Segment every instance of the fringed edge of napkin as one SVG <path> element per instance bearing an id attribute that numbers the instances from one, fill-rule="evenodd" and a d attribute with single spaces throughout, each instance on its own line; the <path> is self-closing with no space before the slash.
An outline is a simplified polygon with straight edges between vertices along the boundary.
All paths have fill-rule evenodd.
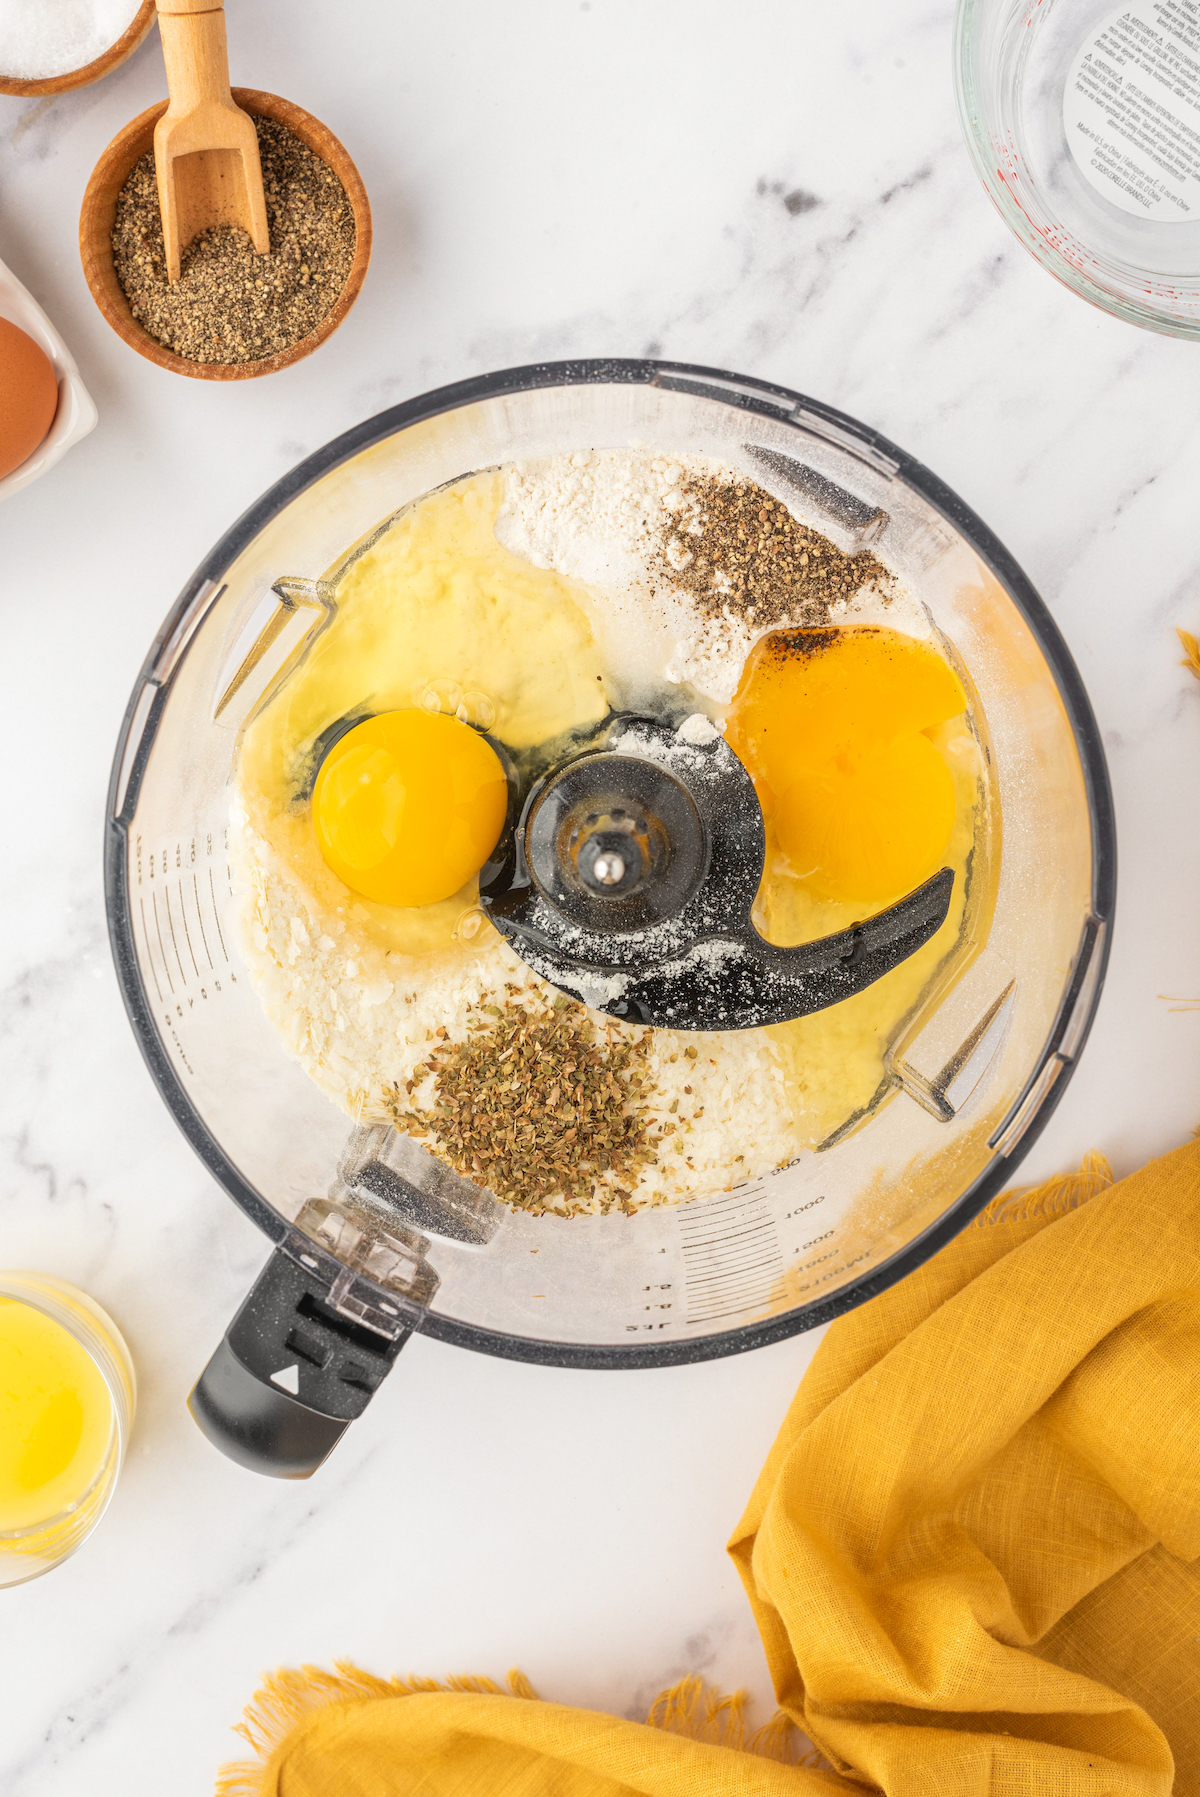
<path id="1" fill-rule="evenodd" d="M 790 1765 L 828 1767 L 830 1763 L 809 1742 L 786 1711 L 777 1708 L 770 1721 L 747 1737 L 745 1730 L 746 1691 L 741 1690 L 728 1695 L 706 1684 L 701 1676 L 690 1675 L 657 1694 L 645 1719 L 647 1725 L 692 1739 L 726 1747 Z"/>
<path id="2" fill-rule="evenodd" d="M 541 1702 L 527 1677 L 517 1669 L 509 1671 L 505 1688 L 486 1676 L 455 1675 L 442 1682 L 430 1678 L 383 1679 L 347 1661 L 337 1661 L 333 1672 L 309 1665 L 268 1674 L 235 1728 L 255 1752 L 252 1760 L 225 1764 L 219 1771 L 214 1797 L 263 1797 L 269 1762 L 295 1728 L 312 1713 L 329 1705 L 432 1693 L 482 1693 Z M 647 1726 L 794 1766 L 828 1768 L 829 1762 L 815 1749 L 784 1710 L 777 1710 L 769 1722 L 748 1737 L 745 1732 L 745 1691 L 723 1694 L 692 1674 L 657 1695 L 645 1719 Z"/>
<path id="3" fill-rule="evenodd" d="M 1113 1184 L 1113 1170 L 1106 1156 L 1098 1151 L 1088 1151 L 1076 1172 L 1057 1175 L 1037 1186 L 1001 1193 L 986 1206 L 975 1219 L 975 1227 L 985 1227 L 1000 1223 L 1030 1221 L 1037 1219 L 1049 1220 L 1079 1208 Z"/>

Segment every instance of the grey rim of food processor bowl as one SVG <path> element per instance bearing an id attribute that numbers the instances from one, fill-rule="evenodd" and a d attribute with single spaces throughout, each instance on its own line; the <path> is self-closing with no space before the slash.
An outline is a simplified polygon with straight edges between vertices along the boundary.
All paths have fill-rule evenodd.
<path id="1" fill-rule="evenodd" d="M 1075 231 L 1047 214 L 1040 230 L 1031 213 L 1042 209 L 1041 187 L 1018 145 L 1011 121 L 1003 115 L 982 67 L 988 29 L 996 24 L 1003 7 L 1016 14 L 1018 0 L 957 0 L 952 57 L 956 103 L 968 153 L 981 182 L 1000 215 L 1019 242 L 1059 282 L 1097 308 L 1140 327 L 1189 340 L 1200 340 L 1200 277 L 1174 281 L 1165 271 L 1157 278 L 1077 238 Z M 1043 28 L 1052 6 L 1042 9 L 1042 0 L 1023 0 L 1021 52 L 1011 59 L 1019 65 L 1029 52 L 1030 29 L 1036 18 Z M 1031 210 L 1027 211 L 1015 196 L 996 163 L 1006 156 L 1024 169 L 1023 185 Z M 1152 293 L 1159 287 L 1164 304 L 1187 304 L 1193 316 L 1171 316 L 1139 296 Z M 1091 262 L 1104 279 L 1094 279 L 1058 246 L 1064 242 L 1078 245 L 1079 254 Z M 1095 207 L 1109 205 L 1096 194 Z"/>
<path id="2" fill-rule="evenodd" d="M 122 994 L 142 1055 L 175 1121 L 219 1184 L 272 1243 L 328 1289 L 347 1270 L 340 1260 L 295 1228 L 233 1166 L 191 1102 L 160 1040 L 136 956 L 128 888 L 127 834 L 152 746 L 172 685 L 199 625 L 221 591 L 225 571 L 273 517 L 334 468 L 409 426 L 473 403 L 540 389 L 594 383 L 657 386 L 708 399 L 777 421 L 820 426 L 851 452 L 901 478 L 956 530 L 996 579 L 1021 615 L 1052 672 L 1079 753 L 1092 845 L 1091 925 L 1051 1030 L 1022 1091 L 990 1139 L 998 1143 L 1020 1117 L 1019 1135 L 938 1219 L 887 1260 L 827 1296 L 770 1317 L 680 1342 L 587 1344 L 508 1333 L 427 1310 L 360 1272 L 354 1282 L 402 1332 L 417 1331 L 451 1344 L 527 1362 L 594 1369 L 663 1367 L 744 1352 L 821 1326 L 894 1284 L 950 1240 L 1003 1188 L 1057 1106 L 1089 1033 L 1104 981 L 1115 901 L 1116 847 L 1112 798 L 1099 730 L 1079 673 L 1048 611 L 1019 566 L 977 516 L 930 471 L 875 432 L 828 406 L 769 383 L 699 366 L 637 359 L 572 361 L 509 369 L 444 387 L 367 419 L 310 456 L 271 488 L 232 526 L 193 575 L 159 633 L 138 678 L 120 733 L 109 790 L 105 856 L 106 899 L 111 942 Z"/>

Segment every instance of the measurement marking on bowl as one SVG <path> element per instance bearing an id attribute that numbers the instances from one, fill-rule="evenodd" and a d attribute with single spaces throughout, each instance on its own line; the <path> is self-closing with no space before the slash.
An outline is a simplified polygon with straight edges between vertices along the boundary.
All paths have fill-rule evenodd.
<path id="1" fill-rule="evenodd" d="M 690 1205 L 680 1215 L 687 1298 L 687 1322 L 706 1323 L 744 1311 L 760 1309 L 770 1300 L 784 1268 L 773 1214 L 760 1190 L 733 1194 L 720 1202 L 705 1204 L 701 1213 L 689 1215 Z"/>
<path id="2" fill-rule="evenodd" d="M 182 877 L 178 881 L 179 888 L 180 906 L 184 932 L 189 952 L 197 978 L 199 978 L 199 970 L 191 940 L 190 931 L 188 927 Z"/>
<path id="3" fill-rule="evenodd" d="M 157 904 L 157 894 L 152 892 L 152 906 L 154 914 L 159 950 L 164 973 L 166 977 L 170 991 L 174 996 L 174 987 L 171 979 L 163 942 L 161 926 Z"/>
<path id="4" fill-rule="evenodd" d="M 210 867 L 209 874 L 209 881 L 212 900 L 214 920 L 216 924 L 217 932 L 224 959 L 228 963 L 229 957 L 224 942 L 219 920 L 219 911 L 216 899 L 212 871 Z"/>
<path id="5" fill-rule="evenodd" d="M 204 927 L 197 876 L 193 871 L 193 883 L 195 895 L 197 917 L 202 941 L 210 969 L 215 966 L 208 946 L 206 933 Z"/>
<path id="6" fill-rule="evenodd" d="M 154 979 L 156 990 L 160 1003 L 163 1002 L 161 988 L 152 955 L 150 951 L 148 929 L 145 916 L 144 905 L 144 899 L 139 899 L 142 928 L 142 936 L 147 948 L 147 961 Z"/>
<path id="7" fill-rule="evenodd" d="M 180 974 L 182 986 L 186 989 L 187 984 L 186 975 L 178 945 L 170 898 L 169 887 L 164 887 L 164 898 L 168 924 L 168 928 Z"/>
<path id="8" fill-rule="evenodd" d="M 172 998 L 185 998 L 189 1009 L 196 1001 L 186 994 L 195 989 L 187 978 L 169 883 L 165 878 L 160 888 L 151 890 L 153 932 L 145 908 L 144 896 L 139 896 L 137 912 L 147 965 L 160 1003 L 164 1002 L 163 983 Z M 197 872 L 193 870 L 190 900 L 186 881 L 181 874 L 175 881 L 183 934 L 199 987 L 199 998 L 205 1000 L 222 990 L 221 979 L 209 982 L 195 949 L 194 922 L 210 974 L 218 973 L 211 945 L 215 939 L 225 966 L 221 973 L 231 965 L 223 934 L 212 866 L 208 870 L 208 897 L 201 888 Z M 182 840 L 156 844 L 148 862 L 153 871 L 161 854 L 164 871 L 174 858 L 175 866 L 183 866 L 189 857 Z M 168 939 L 173 950 L 183 988 L 177 987 L 167 950 Z M 198 855 L 194 840 L 190 846 L 190 858 L 194 863 Z M 163 912 L 157 903 L 160 889 L 166 913 L 165 930 Z M 188 902 L 194 905 L 194 917 L 188 918 Z"/>

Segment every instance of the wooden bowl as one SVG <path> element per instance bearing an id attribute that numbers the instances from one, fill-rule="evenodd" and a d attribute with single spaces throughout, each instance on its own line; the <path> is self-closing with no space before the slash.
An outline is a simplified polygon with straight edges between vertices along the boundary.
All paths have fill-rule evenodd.
<path id="1" fill-rule="evenodd" d="M 156 340 L 136 322 L 114 268 L 111 240 L 118 195 L 135 164 L 152 148 L 154 127 L 168 106 L 166 100 L 150 108 L 128 124 L 108 146 L 93 171 L 84 196 L 80 220 L 80 249 L 85 279 L 102 314 L 122 340 L 148 360 L 169 371 L 198 379 L 224 381 L 254 378 L 283 369 L 311 354 L 339 327 L 359 294 L 370 258 L 372 231 L 369 203 L 359 173 L 344 147 L 321 122 L 287 100 L 263 91 L 232 88 L 234 100 L 247 112 L 282 124 L 331 168 L 340 180 L 351 205 L 356 227 L 356 250 L 347 279 L 333 306 L 311 333 L 286 350 L 255 361 L 237 364 L 200 363 L 181 357 Z"/>
<path id="2" fill-rule="evenodd" d="M 148 35 L 155 21 L 156 13 L 155 0 L 145 0 L 123 35 L 101 55 L 88 64 L 62 75 L 42 79 L 24 80 L 0 76 L 0 94 L 33 97 L 62 93 L 88 85 L 106 76 L 132 56 Z"/>

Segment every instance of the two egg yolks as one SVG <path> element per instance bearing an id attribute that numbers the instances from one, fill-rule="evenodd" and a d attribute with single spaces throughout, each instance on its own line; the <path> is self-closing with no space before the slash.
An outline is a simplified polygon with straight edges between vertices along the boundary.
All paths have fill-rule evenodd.
<path id="1" fill-rule="evenodd" d="M 354 726 L 334 744 L 321 765 L 313 790 L 312 816 L 319 849 L 327 865 L 350 890 L 379 903 L 407 907 L 432 904 L 457 894 L 487 861 L 503 830 L 508 800 L 507 778 L 498 756 L 483 737 L 453 716 L 409 710 L 386 713 Z"/>
<path id="2" fill-rule="evenodd" d="M 726 737 L 754 778 L 761 804 L 795 876 L 815 896 L 833 901 L 885 902 L 912 890 L 936 871 L 953 831 L 956 807 L 953 776 L 928 732 L 966 710 L 966 696 L 952 668 L 928 645 L 888 629 L 853 627 L 834 631 L 781 633 L 763 640 L 749 659 L 731 710 Z M 487 740 L 455 717 L 406 709 L 368 719 L 339 738 L 322 763 L 314 788 L 311 812 L 320 853 L 348 888 L 379 903 L 408 907 L 437 903 L 458 893 L 487 861 L 502 833 L 509 798 L 505 771 Z"/>
<path id="3" fill-rule="evenodd" d="M 828 631 L 782 633 L 762 640 L 748 661 L 729 716 L 726 737 L 754 779 L 760 802 L 795 877 L 814 896 L 828 900 L 874 902 L 901 897 L 936 872 L 954 828 L 956 805 L 953 774 L 927 733 L 966 710 L 966 696 L 952 668 L 928 645 L 892 630 L 862 626 Z"/>

